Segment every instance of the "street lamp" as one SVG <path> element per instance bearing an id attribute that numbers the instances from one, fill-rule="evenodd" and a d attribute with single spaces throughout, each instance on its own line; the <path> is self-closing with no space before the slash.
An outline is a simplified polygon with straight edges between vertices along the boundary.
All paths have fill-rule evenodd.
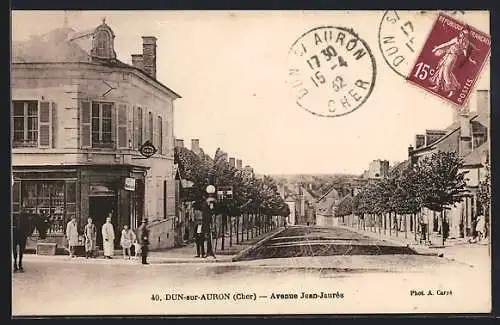
<path id="1" fill-rule="evenodd" d="M 214 194 L 216 189 L 215 190 L 215 186 L 212 185 L 208 185 L 206 188 L 207 195 L 208 194 Z"/>

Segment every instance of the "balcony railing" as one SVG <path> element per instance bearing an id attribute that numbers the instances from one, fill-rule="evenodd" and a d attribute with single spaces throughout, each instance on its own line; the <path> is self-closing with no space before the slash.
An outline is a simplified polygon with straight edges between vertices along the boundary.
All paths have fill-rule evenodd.
<path id="1" fill-rule="evenodd" d="M 96 148 L 111 149 L 115 148 L 115 143 L 112 141 L 93 141 L 92 144 L 92 148 Z"/>
<path id="2" fill-rule="evenodd" d="M 38 143 L 38 141 L 36 140 L 14 140 L 12 146 L 14 147 L 12 148 L 30 147 L 37 147 Z"/>

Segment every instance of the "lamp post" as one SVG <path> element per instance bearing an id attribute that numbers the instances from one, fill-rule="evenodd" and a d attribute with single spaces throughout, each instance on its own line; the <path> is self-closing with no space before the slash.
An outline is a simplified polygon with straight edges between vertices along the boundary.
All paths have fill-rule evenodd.
<path id="1" fill-rule="evenodd" d="M 208 213 L 210 213 L 210 218 L 208 221 L 208 227 L 207 248 L 207 256 L 210 255 L 214 257 L 215 259 L 215 254 L 214 250 L 212 246 L 212 229 L 213 219 L 215 215 L 215 208 L 214 203 L 215 205 L 216 200 L 213 196 L 213 195 L 216 191 L 216 189 L 214 185 L 209 185 L 205 188 L 206 192 L 209 196 L 206 201 L 208 208 Z"/>

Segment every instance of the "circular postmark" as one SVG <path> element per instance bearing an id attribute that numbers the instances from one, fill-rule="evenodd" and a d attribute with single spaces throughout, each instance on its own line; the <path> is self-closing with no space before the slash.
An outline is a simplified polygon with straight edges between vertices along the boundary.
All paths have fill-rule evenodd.
<path id="1" fill-rule="evenodd" d="M 406 78 L 411 71 L 416 60 L 425 42 L 438 15 L 438 11 L 399 11 L 392 10 L 385 11 L 380 22 L 378 33 L 378 45 L 384 60 L 391 69 L 401 77 Z M 460 17 L 465 14 L 465 11 L 454 10 L 456 11 L 446 12 L 447 14 Z"/>
<path id="2" fill-rule="evenodd" d="M 374 57 L 367 43 L 363 40 L 351 29 L 342 27 L 324 26 L 312 29 L 300 36 L 291 46 L 288 55 L 288 83 L 298 106 L 315 115 L 326 117 L 337 117 L 353 112 L 365 103 L 373 91 L 376 78 L 376 65 Z"/>

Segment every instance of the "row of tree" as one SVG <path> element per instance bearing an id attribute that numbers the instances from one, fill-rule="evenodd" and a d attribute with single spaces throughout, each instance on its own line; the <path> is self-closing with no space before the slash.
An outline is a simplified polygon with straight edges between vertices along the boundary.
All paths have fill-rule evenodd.
<path id="1" fill-rule="evenodd" d="M 419 158 L 416 163 L 410 164 L 403 169 L 392 172 L 389 177 L 368 183 L 361 191 L 354 196 L 347 196 L 339 204 L 336 212 L 337 216 L 358 215 L 362 220 L 365 215 L 383 216 L 387 215 L 415 215 L 424 207 L 436 212 L 440 212 L 449 208 L 469 194 L 466 188 L 465 171 L 461 170 L 462 160 L 453 152 L 437 152 L 429 156 Z M 489 176 L 484 184 L 480 188 L 482 193 L 479 198 L 483 205 L 490 200 L 489 187 Z"/>
<path id="2" fill-rule="evenodd" d="M 288 216 L 290 212 L 288 206 L 280 196 L 276 182 L 270 177 L 256 178 L 252 175 L 234 167 L 227 162 L 227 154 L 218 148 L 213 159 L 201 150 L 198 154 L 184 147 L 175 147 L 174 159 L 183 178 L 193 183 L 191 187 L 181 189 L 181 197 L 183 201 L 193 202 L 195 208 L 201 211 L 209 195 L 206 191 L 207 185 L 214 185 L 217 189 L 223 187 L 232 187 L 232 198 L 228 200 L 218 200 L 215 205 L 215 214 L 220 217 L 220 228 L 218 232 L 222 237 L 222 249 L 224 249 L 224 234 L 227 227 L 231 228 L 234 224 L 236 228 L 236 242 L 240 241 L 239 233 L 242 241 L 245 230 L 247 236 L 257 234 L 270 230 L 272 216 Z M 232 237 L 233 229 L 229 229 L 230 239 L 230 246 L 232 243 Z"/>

